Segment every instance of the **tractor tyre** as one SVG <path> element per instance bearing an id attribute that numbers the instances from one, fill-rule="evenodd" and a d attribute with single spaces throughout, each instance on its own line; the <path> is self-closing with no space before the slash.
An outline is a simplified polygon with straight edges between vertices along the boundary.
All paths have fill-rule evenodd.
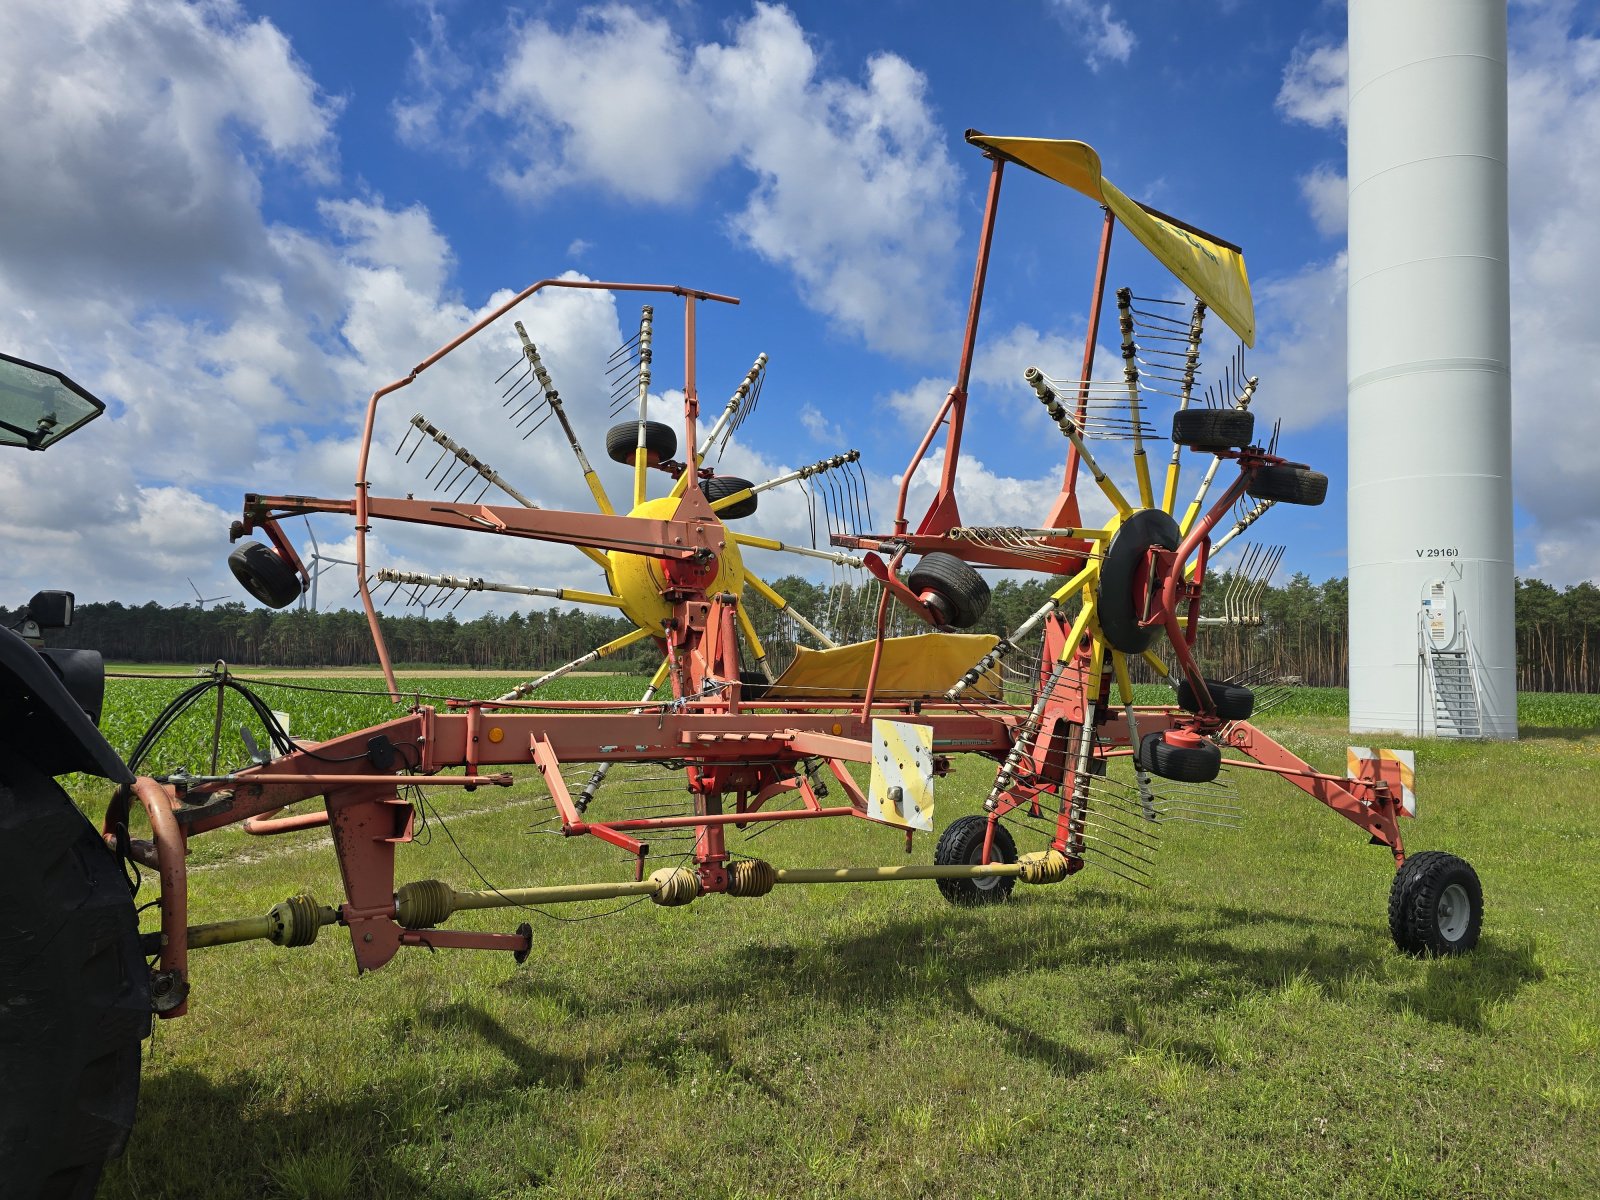
<path id="1" fill-rule="evenodd" d="M 1253 436 L 1254 414 L 1248 411 L 1233 408 L 1221 409 L 1191 409 L 1180 410 L 1174 413 L 1172 428 L 1172 439 L 1176 444 L 1199 451 L 1216 452 L 1244 447 L 1250 444 Z"/>
<path id="2" fill-rule="evenodd" d="M 1253 691 L 1247 687 L 1207 678 L 1203 680 L 1215 706 L 1217 716 L 1224 720 L 1246 720 L 1252 715 L 1254 699 Z M 1187 678 L 1181 678 L 1176 687 L 1176 701 L 1179 708 L 1192 713 L 1199 712 L 1198 701 L 1193 688 Z"/>
<path id="3" fill-rule="evenodd" d="M 761 699 L 766 695 L 772 684 L 763 671 L 757 670 L 752 671 L 744 670 L 739 672 L 739 678 L 741 689 L 741 700 L 746 703 L 753 702 Z"/>
<path id="4" fill-rule="evenodd" d="M 228 565 L 236 579 L 255 599 L 274 609 L 285 608 L 300 596 L 302 589 L 300 578 L 293 568 L 272 549 L 261 542 L 252 539 L 241 542 L 229 555 Z"/>
<path id="5" fill-rule="evenodd" d="M 678 444 L 677 435 L 673 428 L 661 422 L 647 421 L 643 424 L 647 463 L 652 465 L 672 459 L 677 452 Z M 606 446 L 608 457 L 622 465 L 633 466 L 639 437 L 639 424 L 636 420 L 613 425 L 606 434 Z"/>
<path id="6" fill-rule="evenodd" d="M 1152 732 L 1142 737 L 1137 758 L 1138 764 L 1151 773 L 1176 782 L 1193 783 L 1211 782 L 1219 774 L 1222 756 L 1219 748 L 1209 741 L 1192 747 L 1174 745 L 1167 742 L 1162 732 Z"/>
<path id="7" fill-rule="evenodd" d="M 1247 486 L 1247 493 L 1255 498 L 1308 506 L 1319 506 L 1324 502 L 1328 487 L 1327 475 L 1301 467 L 1289 465 L 1268 465 L 1260 468 Z"/>
<path id="8" fill-rule="evenodd" d="M 935 865 L 968 865 L 981 864 L 988 818 L 982 815 L 967 815 L 957 819 L 946 828 L 936 845 L 934 859 Z M 1015 884 L 1013 876 L 991 876 L 978 878 L 938 879 L 937 884 L 946 901 L 961 906 L 975 906 L 1002 903 L 1009 898 Z M 994 826 L 990 862 L 1016 863 L 1018 856 L 1014 840 L 1005 826 L 997 821 Z"/>
<path id="9" fill-rule="evenodd" d="M 1408 857 L 1393 880 L 1389 904 L 1389 926 L 1397 948 L 1410 955 L 1434 957 L 1470 952 L 1479 940 L 1483 915 L 1482 887 L 1474 870 L 1464 859 L 1440 851 L 1427 851 Z"/>
<path id="10" fill-rule="evenodd" d="M 920 595 L 930 592 L 934 595 L 931 606 L 944 616 L 946 625 L 964 629 L 977 624 L 988 610 L 991 597 L 990 587 L 978 572 L 962 559 L 946 553 L 934 552 L 923 556 L 905 578 L 910 589 Z"/>
<path id="11" fill-rule="evenodd" d="M 718 501 L 752 487 L 751 482 L 742 478 L 729 476 L 716 476 L 701 481 L 701 489 L 707 502 L 714 505 Z M 716 512 L 723 521 L 740 519 L 754 514 L 758 507 L 758 497 L 754 494 L 742 500 Z"/>
<path id="12" fill-rule="evenodd" d="M 4 1062 L 4 1087 L 0 1089 L 0 1179 L 6 1196 L 92 1197 L 105 1161 L 122 1153 L 133 1124 L 139 1084 L 141 1042 L 151 1028 L 149 976 L 140 945 L 137 916 L 126 878 L 116 858 L 56 781 L 12 754 L 0 751 L 0 1062 Z"/>

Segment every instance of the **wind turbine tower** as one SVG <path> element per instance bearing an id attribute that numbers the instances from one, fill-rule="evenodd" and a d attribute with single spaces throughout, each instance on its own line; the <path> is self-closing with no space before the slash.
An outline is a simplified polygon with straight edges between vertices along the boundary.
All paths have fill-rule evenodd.
<path id="1" fill-rule="evenodd" d="M 1350 730 L 1502 738 L 1516 737 L 1514 590 L 1512 547 L 1507 160 L 1507 0 L 1349 0 L 1349 279 L 1348 294 Z"/>

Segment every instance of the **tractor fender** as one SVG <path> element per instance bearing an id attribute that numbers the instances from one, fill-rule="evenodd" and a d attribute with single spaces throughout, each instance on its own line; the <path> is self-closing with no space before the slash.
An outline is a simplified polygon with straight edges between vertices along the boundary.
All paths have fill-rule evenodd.
<path id="1" fill-rule="evenodd" d="M 97 710 L 99 690 L 103 685 L 103 664 L 98 651 L 39 651 L 12 630 L 0 628 L 0 735 L 11 749 L 51 776 L 75 771 L 100 776 L 118 783 L 132 784 L 134 775 L 105 738 L 79 700 L 69 690 L 64 678 L 98 681 L 91 701 Z"/>

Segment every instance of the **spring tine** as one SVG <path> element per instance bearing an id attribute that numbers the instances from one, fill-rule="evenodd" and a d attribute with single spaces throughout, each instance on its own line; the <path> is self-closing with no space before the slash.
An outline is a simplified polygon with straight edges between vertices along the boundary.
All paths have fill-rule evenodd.
<path id="1" fill-rule="evenodd" d="M 1160 813 L 1161 820 L 1166 823 L 1198 825 L 1229 830 L 1240 830 L 1243 826 L 1239 822 L 1232 822 L 1204 820 L 1187 816 L 1177 816 Z"/>
<path id="2" fill-rule="evenodd" d="M 1150 886 L 1144 879 L 1129 875 L 1098 862 L 1092 857 L 1087 848 L 1081 859 L 1086 866 L 1091 866 L 1123 879 L 1128 882 L 1148 890 Z"/>
<path id="3" fill-rule="evenodd" d="M 1135 865 L 1136 861 L 1150 867 L 1154 867 L 1156 863 L 1124 849 L 1115 843 L 1095 834 L 1085 832 L 1080 828 L 1076 833 L 1077 837 L 1098 843 L 1094 849 L 1131 870 L 1143 872 L 1143 867 Z M 1079 819 L 1080 825 L 1087 825 L 1087 822 Z M 1136 860 L 1131 863 L 1128 859 Z"/>
<path id="4" fill-rule="evenodd" d="M 1092 837 L 1114 849 L 1119 853 L 1150 866 L 1155 866 L 1155 861 L 1140 854 L 1129 846 L 1135 845 L 1154 854 L 1159 851 L 1159 846 L 1154 848 L 1133 842 L 1113 830 L 1109 830 L 1095 821 L 1092 814 L 1076 817 L 1081 827 L 1099 830 L 1099 834 L 1081 834 L 1086 837 Z"/>
<path id="5" fill-rule="evenodd" d="M 1141 838 L 1152 836 L 1152 831 L 1148 828 L 1148 823 L 1141 813 L 1140 820 L 1145 822 L 1144 827 L 1136 827 L 1120 822 L 1100 811 L 1098 817 L 1127 832 L 1121 835 L 1137 844 L 1142 845 L 1153 853 L 1159 850 L 1159 838 L 1157 834 L 1157 843 L 1153 845 L 1143 842 Z M 1128 816 L 1126 809 L 1114 808 L 1114 811 L 1119 811 Z M 1093 807 L 1090 812 L 1098 812 Z"/>
<path id="6" fill-rule="evenodd" d="M 527 368 L 502 394 L 502 407 L 509 407 L 523 392 L 536 385 L 536 378 L 524 359 L 522 364 Z"/>

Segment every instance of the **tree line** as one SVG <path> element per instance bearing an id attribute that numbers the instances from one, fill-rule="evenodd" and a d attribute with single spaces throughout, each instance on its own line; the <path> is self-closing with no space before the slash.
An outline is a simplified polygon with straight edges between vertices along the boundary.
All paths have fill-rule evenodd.
<path id="1" fill-rule="evenodd" d="M 366 619 L 359 611 L 268 610 L 231 602 L 207 608 L 111 603 L 80 604 L 71 627 L 50 644 L 95 649 L 115 661 L 207 663 L 219 659 L 240 665 L 358 667 L 377 662 Z M 479 669 L 542 670 L 566 663 L 632 630 L 631 622 L 609 610 L 531 609 L 463 621 L 448 613 L 441 617 L 384 614 L 380 619 L 391 657 L 395 662 Z M 1259 594 L 1260 625 L 1216 625 L 1201 631 L 1200 658 L 1207 673 L 1223 677 L 1249 670 L 1314 686 L 1345 686 L 1348 678 L 1348 583 L 1343 577 L 1316 584 L 1300 573 Z M 1560 589 L 1538 580 L 1517 580 L 1515 610 L 1519 690 L 1600 692 L 1600 589 L 1589 581 Z M 842 643 L 871 638 L 877 622 L 877 584 L 825 586 L 791 575 L 774 583 L 795 609 Z M 990 608 L 974 632 L 1009 633 L 1040 608 L 1060 581 L 1003 579 L 994 583 Z M 774 667 L 785 665 L 800 634 L 793 623 L 752 592 L 745 595 L 750 615 Z M 659 662 L 658 651 L 648 639 L 595 665 L 649 671 Z M 1224 572 L 1207 582 L 1202 613 L 1221 616 L 1232 579 Z M 890 634 L 917 633 L 917 622 L 897 605 L 890 605 L 888 627 Z M 17 614 L 0 610 L 7 625 Z M 1151 678 L 1147 666 L 1136 673 Z"/>

